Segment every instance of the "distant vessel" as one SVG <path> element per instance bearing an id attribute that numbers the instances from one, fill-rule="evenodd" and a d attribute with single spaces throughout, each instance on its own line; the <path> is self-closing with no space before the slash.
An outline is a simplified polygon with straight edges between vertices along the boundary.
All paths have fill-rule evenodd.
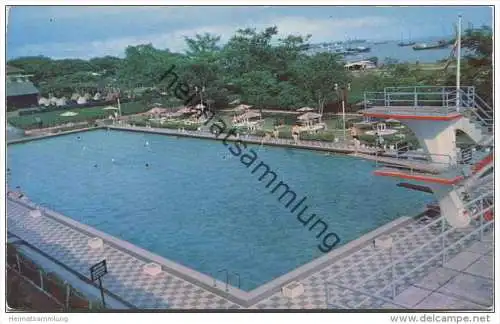
<path id="1" fill-rule="evenodd" d="M 363 53 L 370 52 L 371 50 L 371 48 L 369 47 L 357 46 L 359 47 L 351 47 L 346 49 L 347 53 L 352 54 Z"/>
<path id="2" fill-rule="evenodd" d="M 353 39 L 348 42 L 351 44 L 360 44 L 365 43 L 368 41 L 364 39 Z"/>
<path id="3" fill-rule="evenodd" d="M 403 47 L 412 46 L 416 44 L 416 42 L 412 41 L 408 41 L 406 42 L 400 42 L 399 41 L 398 46 Z"/>
<path id="4" fill-rule="evenodd" d="M 387 44 L 390 42 L 388 41 L 380 41 L 378 42 L 374 42 L 373 45 L 378 45 Z"/>
<path id="5" fill-rule="evenodd" d="M 411 33 L 409 33 L 409 39 L 406 41 L 403 40 L 403 34 L 401 34 L 401 40 L 398 44 L 398 46 L 403 47 L 412 46 L 416 44 L 414 41 L 411 41 Z"/>
<path id="6" fill-rule="evenodd" d="M 420 44 L 413 46 L 413 50 L 423 50 L 438 49 L 447 48 L 450 44 L 450 42 L 445 40 L 441 40 L 436 43 L 426 43 Z"/>

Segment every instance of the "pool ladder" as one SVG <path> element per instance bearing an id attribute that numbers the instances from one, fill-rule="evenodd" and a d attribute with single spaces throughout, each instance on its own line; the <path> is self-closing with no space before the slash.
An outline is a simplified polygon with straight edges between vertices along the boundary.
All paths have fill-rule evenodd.
<path id="1" fill-rule="evenodd" d="M 222 269 L 218 271 L 217 271 L 215 276 L 213 276 L 213 287 L 217 287 L 216 278 L 216 277 L 220 272 L 224 272 L 226 276 L 225 279 L 225 290 L 226 292 L 229 291 L 230 277 L 231 276 L 236 276 L 238 280 L 237 282 L 238 284 L 238 289 L 240 289 L 241 279 L 239 273 L 235 272 L 228 273 L 230 272 L 226 269 Z"/>

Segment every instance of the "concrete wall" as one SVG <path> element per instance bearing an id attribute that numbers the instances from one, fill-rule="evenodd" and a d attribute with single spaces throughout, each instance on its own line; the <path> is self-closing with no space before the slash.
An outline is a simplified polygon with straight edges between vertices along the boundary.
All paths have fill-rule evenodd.
<path id="1" fill-rule="evenodd" d="M 405 120 L 404 122 L 415 134 L 418 139 L 421 146 L 427 153 L 431 154 L 431 160 L 444 166 L 450 163 L 455 165 L 457 161 L 456 139 L 455 124 L 456 120 L 445 121 L 413 120 Z"/>

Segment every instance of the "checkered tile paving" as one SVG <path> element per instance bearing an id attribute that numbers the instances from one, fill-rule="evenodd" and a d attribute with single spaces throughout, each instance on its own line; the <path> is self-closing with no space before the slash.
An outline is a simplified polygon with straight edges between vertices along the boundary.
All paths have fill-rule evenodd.
<path id="1" fill-rule="evenodd" d="M 239 308 L 240 306 L 182 279 L 164 271 L 159 275 L 153 278 L 141 271 L 144 262 L 117 249 L 105 245 L 104 251 L 94 251 L 87 245 L 90 237 L 48 217 L 31 218 L 28 214 L 29 209 L 15 202 L 7 200 L 8 217 L 7 222 L 8 230 L 33 245 L 85 276 L 89 277 L 89 267 L 105 258 L 107 262 L 109 274 L 102 278 L 104 287 L 121 298 L 141 309 L 166 309 L 192 309 Z"/>
<path id="2" fill-rule="evenodd" d="M 390 303 L 392 292 L 391 286 L 387 287 L 391 283 L 390 253 L 385 251 L 377 256 L 369 257 L 378 252 L 371 244 L 354 253 L 299 281 L 305 286 L 305 292 L 299 297 L 291 300 L 278 293 L 258 303 L 250 308 L 262 309 L 332 308 L 336 309 L 349 308 L 388 308 L 392 309 L 405 308 L 404 305 Z M 395 267 L 396 277 L 400 276 L 425 263 L 442 248 L 442 239 L 436 239 L 442 229 L 440 224 L 424 230 L 415 235 L 411 233 L 431 222 L 424 219 L 420 221 L 415 221 L 401 228 L 390 234 L 395 242 L 393 258 L 396 260 L 433 240 L 428 246 L 416 252 Z M 398 283 L 396 290 L 396 295 L 400 294 L 412 284 L 419 281 L 434 268 L 441 266 L 442 258 L 438 256 L 435 260 L 417 270 L 409 278 Z M 466 230 L 460 230 L 450 233 L 445 242 L 446 246 L 457 241 L 472 231 L 471 227 Z M 470 246 L 477 238 L 465 239 L 462 248 L 451 249 L 446 256 L 447 261 L 463 250 L 463 246 Z M 362 292 L 379 295 L 387 299 L 386 301 L 368 296 Z M 380 274 L 372 276 L 380 270 Z M 357 289 L 357 293 L 350 289 Z M 388 268 L 385 272 L 381 269 Z"/>
<path id="3" fill-rule="evenodd" d="M 105 245 L 104 250 L 99 252 L 90 249 L 87 244 L 90 237 L 48 217 L 32 218 L 27 214 L 28 208 L 8 199 L 8 230 L 84 275 L 88 276 L 88 270 L 91 265 L 105 258 L 108 264 L 109 274 L 103 278 L 104 285 L 108 290 L 141 309 L 154 308 L 187 309 L 242 308 L 240 306 L 176 276 L 164 271 L 159 276 L 152 278 L 142 272 L 144 262 L 122 251 Z M 258 302 L 249 308 L 256 309 L 302 309 L 335 308 L 403 308 L 391 302 L 392 291 L 390 287 L 384 289 L 391 281 L 391 256 L 388 251 L 379 251 L 370 244 L 357 251 L 331 264 L 300 280 L 305 289 L 304 294 L 292 300 L 285 297 L 279 292 Z M 441 231 L 441 223 L 421 231 L 416 235 L 411 233 L 429 224 L 430 220 L 422 219 L 408 224 L 395 230 L 391 235 L 395 243 L 392 258 L 396 260 L 429 242 L 434 241 L 397 265 L 395 269 L 397 276 L 404 274 L 427 261 L 442 248 L 442 240 L 437 238 Z M 398 283 L 395 294 L 399 294 L 412 284 L 417 282 L 433 269 L 441 265 L 441 257 L 415 272 L 411 278 Z M 456 241 L 471 232 L 472 228 L 452 232 L 446 237 L 445 244 Z M 462 246 L 448 252 L 446 256 L 448 260 L 468 246 L 476 242 L 477 238 L 471 238 L 464 242 Z M 359 291 L 383 296 L 388 300 L 384 300 L 368 297 Z"/>

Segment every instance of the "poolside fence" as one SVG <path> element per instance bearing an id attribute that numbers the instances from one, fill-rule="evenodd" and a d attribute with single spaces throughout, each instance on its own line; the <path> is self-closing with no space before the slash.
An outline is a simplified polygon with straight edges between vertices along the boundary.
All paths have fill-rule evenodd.
<path id="1" fill-rule="evenodd" d="M 75 289 L 65 281 L 63 281 L 51 273 L 47 273 L 41 268 L 18 252 L 13 247 L 9 246 L 7 250 L 7 266 L 27 282 L 33 285 L 58 304 L 66 311 L 93 310 L 102 308 L 102 304 L 96 301 L 92 302 Z"/>

